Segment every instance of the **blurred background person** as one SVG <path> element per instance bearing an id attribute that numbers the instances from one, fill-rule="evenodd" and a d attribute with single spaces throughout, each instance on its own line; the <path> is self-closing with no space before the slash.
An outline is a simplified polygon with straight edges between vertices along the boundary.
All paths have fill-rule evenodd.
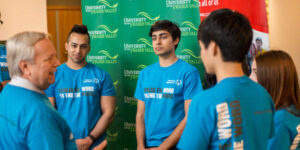
<path id="1" fill-rule="evenodd" d="M 281 51 L 269 51 L 257 56 L 254 60 L 252 66 L 252 72 L 250 78 L 255 81 L 264 86 L 271 96 L 274 102 L 276 111 L 274 118 L 275 128 L 275 135 L 269 142 L 268 148 L 271 150 L 282 150 L 293 149 L 299 148 L 300 134 L 300 98 L 299 85 L 297 73 L 294 62 L 290 56 L 286 53 L 280 50 Z"/>

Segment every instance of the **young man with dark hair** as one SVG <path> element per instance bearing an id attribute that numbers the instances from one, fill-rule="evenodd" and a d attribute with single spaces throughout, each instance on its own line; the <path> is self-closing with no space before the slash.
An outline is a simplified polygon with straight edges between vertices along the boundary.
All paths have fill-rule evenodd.
<path id="1" fill-rule="evenodd" d="M 252 39 L 252 29 L 250 24 L 246 17 L 239 13 L 228 9 L 222 9 L 213 12 L 201 23 L 198 32 L 198 40 L 201 47 L 201 55 L 206 71 L 211 74 L 216 74 L 217 80 L 217 84 L 213 87 L 196 95 L 192 100 L 188 114 L 187 123 L 178 145 L 178 149 L 185 149 L 190 150 L 199 149 L 203 150 L 208 149 L 239 149 L 260 150 L 267 149 L 267 142 L 269 138 L 273 136 L 273 121 L 274 107 L 271 97 L 263 87 L 255 83 L 245 76 L 242 69 L 242 63 L 249 49 Z"/>
<path id="2" fill-rule="evenodd" d="M 177 58 L 175 54 L 175 50 L 178 45 L 180 38 L 180 31 L 177 25 L 167 20 L 161 20 L 163 21 L 158 21 L 153 24 L 150 30 L 149 36 L 152 37 L 152 43 L 155 54 L 159 57 L 159 62 L 158 62 L 147 67 L 140 72 L 138 81 L 135 93 L 135 97 L 138 99 L 136 119 L 137 150 L 141 150 L 146 148 L 159 149 L 174 149 L 184 128 L 186 120 L 186 115 L 191 99 L 194 95 L 202 90 L 200 78 L 199 74 L 196 68 Z"/>
<path id="3" fill-rule="evenodd" d="M 70 126 L 76 140 L 76 143 L 79 149 L 91 149 L 103 141 L 106 135 L 105 132 L 109 125 L 113 119 L 115 104 L 115 90 L 109 74 L 105 71 L 86 61 L 86 57 L 90 50 L 90 38 L 88 32 L 87 27 L 83 25 L 74 25 L 68 36 L 68 40 L 65 44 L 65 47 L 68 53 L 68 59 L 66 63 L 59 66 L 55 74 L 56 81 L 48 89 L 46 93 L 52 103 L 57 109 L 60 114 L 64 117 Z"/>

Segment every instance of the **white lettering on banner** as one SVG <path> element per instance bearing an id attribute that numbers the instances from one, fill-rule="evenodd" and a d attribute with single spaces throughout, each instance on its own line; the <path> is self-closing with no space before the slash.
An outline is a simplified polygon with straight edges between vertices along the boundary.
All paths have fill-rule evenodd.
<path id="1" fill-rule="evenodd" d="M 97 30 L 99 31 L 95 30 L 97 31 L 88 31 L 90 35 L 91 33 L 92 35 L 95 34 L 106 34 L 106 31 L 104 30 Z"/>
<path id="2" fill-rule="evenodd" d="M 198 3 L 200 3 L 200 7 L 214 6 L 218 6 L 219 4 L 219 0 L 202 0 Z"/>
<path id="3" fill-rule="evenodd" d="M 145 22 L 146 20 L 146 18 L 124 18 L 124 24 L 129 24 L 135 22 Z"/>
<path id="4" fill-rule="evenodd" d="M 228 107 L 228 105 L 225 101 L 224 103 L 218 104 L 216 107 L 218 115 L 218 119 L 217 123 L 219 139 L 226 139 L 231 138 L 232 134 L 232 129 L 230 128 L 232 123 L 231 122 Z"/>
<path id="5" fill-rule="evenodd" d="M 290 148 L 290 150 L 294 150 L 298 147 L 300 139 L 300 123 L 296 128 L 296 129 L 298 133 L 295 138 L 294 137 L 293 143 Z"/>
<path id="6" fill-rule="evenodd" d="M 102 60 L 106 60 L 107 58 L 107 56 L 89 56 L 87 57 L 90 61 L 90 59 Z"/>
<path id="7" fill-rule="evenodd" d="M 124 50 L 129 50 L 133 48 L 146 48 L 146 44 L 130 44 L 124 43 Z"/>
<path id="8" fill-rule="evenodd" d="M 191 0 L 168 0 L 166 1 L 167 7 L 170 5 L 176 5 L 183 4 L 187 4 L 191 3 Z"/>
<path id="9" fill-rule="evenodd" d="M 89 12 L 94 9 L 104 9 L 107 7 L 104 5 L 95 5 L 93 6 L 85 6 L 86 13 L 87 12 Z"/>

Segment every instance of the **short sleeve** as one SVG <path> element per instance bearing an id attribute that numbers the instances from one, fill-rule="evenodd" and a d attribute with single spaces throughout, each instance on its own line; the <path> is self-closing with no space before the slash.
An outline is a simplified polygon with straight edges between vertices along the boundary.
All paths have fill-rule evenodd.
<path id="1" fill-rule="evenodd" d="M 183 92 L 184 100 L 188 100 L 193 98 L 196 94 L 202 91 L 202 86 L 199 74 L 197 70 L 196 70 L 192 72 L 187 75 L 184 82 L 184 90 Z"/>
<path id="2" fill-rule="evenodd" d="M 115 96 L 116 94 L 113 82 L 109 74 L 106 72 L 105 75 L 102 85 L 101 96 Z"/>
<path id="3" fill-rule="evenodd" d="M 139 74 L 139 77 L 137 83 L 135 92 L 134 97 L 137 99 L 144 101 L 146 99 L 144 99 L 143 84 L 143 72 L 142 70 Z"/>
<path id="4" fill-rule="evenodd" d="M 52 84 L 44 91 L 47 97 L 55 97 L 55 83 Z"/>
<path id="5" fill-rule="evenodd" d="M 179 150 L 185 150 L 208 149 L 211 137 L 213 133 L 214 124 L 215 120 L 214 111 L 215 110 L 211 109 L 209 105 L 200 104 L 199 101 L 199 96 L 197 96 L 191 102 L 187 118 L 187 122 L 184 130 L 179 142 L 177 146 Z"/>

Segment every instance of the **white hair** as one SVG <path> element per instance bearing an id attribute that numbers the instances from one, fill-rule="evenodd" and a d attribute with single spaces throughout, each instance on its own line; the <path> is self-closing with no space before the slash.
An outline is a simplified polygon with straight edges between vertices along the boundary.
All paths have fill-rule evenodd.
<path id="1" fill-rule="evenodd" d="M 8 40 L 6 44 L 7 54 L 7 61 L 9 73 L 11 77 L 16 76 L 20 76 L 23 74 L 20 68 L 19 67 L 19 62 L 23 60 L 28 61 L 33 61 L 34 59 L 35 49 L 34 51 L 34 46 L 37 42 L 41 40 L 49 38 L 48 34 L 40 32 L 22 32 L 17 34 Z"/>

